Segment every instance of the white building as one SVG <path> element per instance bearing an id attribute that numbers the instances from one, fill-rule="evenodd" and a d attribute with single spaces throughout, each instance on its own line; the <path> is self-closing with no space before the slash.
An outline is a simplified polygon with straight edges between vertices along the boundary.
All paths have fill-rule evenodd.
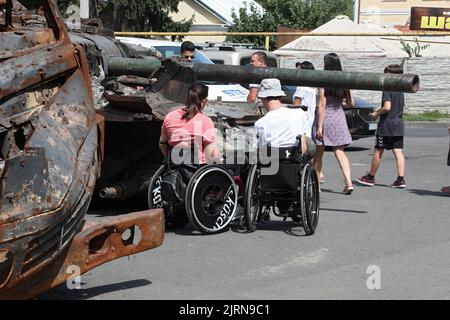
<path id="1" fill-rule="evenodd" d="M 189 20 L 194 15 L 194 21 L 190 31 L 195 32 L 227 32 L 233 24 L 232 14 L 233 10 L 238 14 L 240 8 L 247 8 L 249 11 L 252 4 L 259 10 L 263 11 L 263 8 L 255 0 L 229 0 L 225 1 L 213 0 L 182 0 L 179 4 L 177 13 L 171 13 L 170 16 L 175 21 Z M 207 36 L 203 37 L 198 36 L 194 37 L 188 37 L 184 39 L 196 42 L 223 42 L 226 37 L 213 37 Z"/>

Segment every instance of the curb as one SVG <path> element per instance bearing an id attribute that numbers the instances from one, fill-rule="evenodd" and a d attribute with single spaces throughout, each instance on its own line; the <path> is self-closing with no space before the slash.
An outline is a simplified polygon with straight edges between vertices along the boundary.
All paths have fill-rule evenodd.
<path id="1" fill-rule="evenodd" d="M 405 128 L 443 128 L 447 129 L 450 125 L 450 122 L 446 121 L 406 121 L 404 122 Z"/>

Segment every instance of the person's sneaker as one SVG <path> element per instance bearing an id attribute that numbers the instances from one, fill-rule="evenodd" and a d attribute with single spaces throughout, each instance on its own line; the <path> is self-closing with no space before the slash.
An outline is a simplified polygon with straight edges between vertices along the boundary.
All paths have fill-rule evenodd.
<path id="1" fill-rule="evenodd" d="M 406 187 L 406 183 L 404 179 L 401 179 L 397 178 L 397 180 L 390 186 L 393 188 L 404 188 Z"/>
<path id="2" fill-rule="evenodd" d="M 370 179 L 369 174 L 365 174 L 367 175 L 357 178 L 356 177 L 356 181 L 360 184 L 368 186 L 374 186 L 375 184 L 375 178 L 371 178 Z"/>

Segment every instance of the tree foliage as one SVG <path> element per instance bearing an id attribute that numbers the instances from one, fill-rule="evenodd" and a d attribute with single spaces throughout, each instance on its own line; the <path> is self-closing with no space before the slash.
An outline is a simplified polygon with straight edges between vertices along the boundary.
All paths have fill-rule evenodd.
<path id="1" fill-rule="evenodd" d="M 417 38 L 417 37 L 414 38 L 415 46 L 412 46 L 403 39 L 400 39 L 400 42 L 402 46 L 402 50 L 403 50 L 407 53 L 409 57 L 422 57 L 421 52 L 423 50 L 424 50 L 430 46 L 429 44 L 423 45 L 420 44 Z"/>
<path id="2" fill-rule="evenodd" d="M 314 29 L 334 18 L 339 15 L 346 15 L 353 18 L 353 0 L 259 0 L 258 3 L 264 8 L 264 12 L 260 12 L 253 4 L 247 5 L 240 9 L 238 13 L 234 12 L 232 14 L 234 26 L 230 31 L 237 32 L 276 32 L 278 26 L 299 29 Z M 264 46 L 264 37 L 258 36 L 228 36 L 227 41 L 235 42 L 254 43 L 260 46 Z M 272 50 L 274 49 L 275 37 L 271 37 Z"/>
<path id="3" fill-rule="evenodd" d="M 164 32 L 188 32 L 193 22 L 193 16 L 188 20 L 185 19 L 180 22 L 173 21 L 169 15 L 170 12 L 178 12 L 178 5 L 181 0 L 91 0 L 91 12 L 98 12 L 104 26 L 115 31 L 134 31 L 143 32 L 147 31 Z M 74 3 L 79 4 L 79 0 L 57 0 L 62 12 L 64 12 L 68 5 Z M 92 6 L 96 6 L 96 10 L 92 10 Z"/>

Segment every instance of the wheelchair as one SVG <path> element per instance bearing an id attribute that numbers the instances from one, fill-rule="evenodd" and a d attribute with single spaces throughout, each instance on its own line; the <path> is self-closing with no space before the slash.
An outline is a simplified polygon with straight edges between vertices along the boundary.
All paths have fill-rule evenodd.
<path id="1" fill-rule="evenodd" d="M 245 224 L 249 232 L 255 231 L 260 223 L 270 219 L 270 211 L 286 220 L 288 217 L 298 224 L 302 225 L 306 235 L 313 235 L 318 224 L 319 216 L 319 182 L 315 171 L 310 164 L 311 156 L 301 156 L 299 151 L 300 137 L 295 146 L 290 148 L 278 148 L 268 147 L 268 155 L 267 159 L 278 161 L 278 171 L 274 174 L 265 174 L 265 169 L 268 169 L 267 161 L 263 165 L 259 157 L 256 164 L 251 165 L 246 183 L 244 201 Z"/>
<path id="2" fill-rule="evenodd" d="M 230 171 L 223 165 L 218 164 L 202 165 L 195 165 L 183 163 L 176 165 L 167 160 L 156 172 L 150 180 L 148 191 L 148 204 L 150 208 L 164 208 L 166 227 L 177 230 L 190 222 L 198 231 L 205 234 L 216 233 L 226 228 L 234 218 L 238 207 L 238 188 Z M 175 151 L 171 150 L 170 155 Z"/>

